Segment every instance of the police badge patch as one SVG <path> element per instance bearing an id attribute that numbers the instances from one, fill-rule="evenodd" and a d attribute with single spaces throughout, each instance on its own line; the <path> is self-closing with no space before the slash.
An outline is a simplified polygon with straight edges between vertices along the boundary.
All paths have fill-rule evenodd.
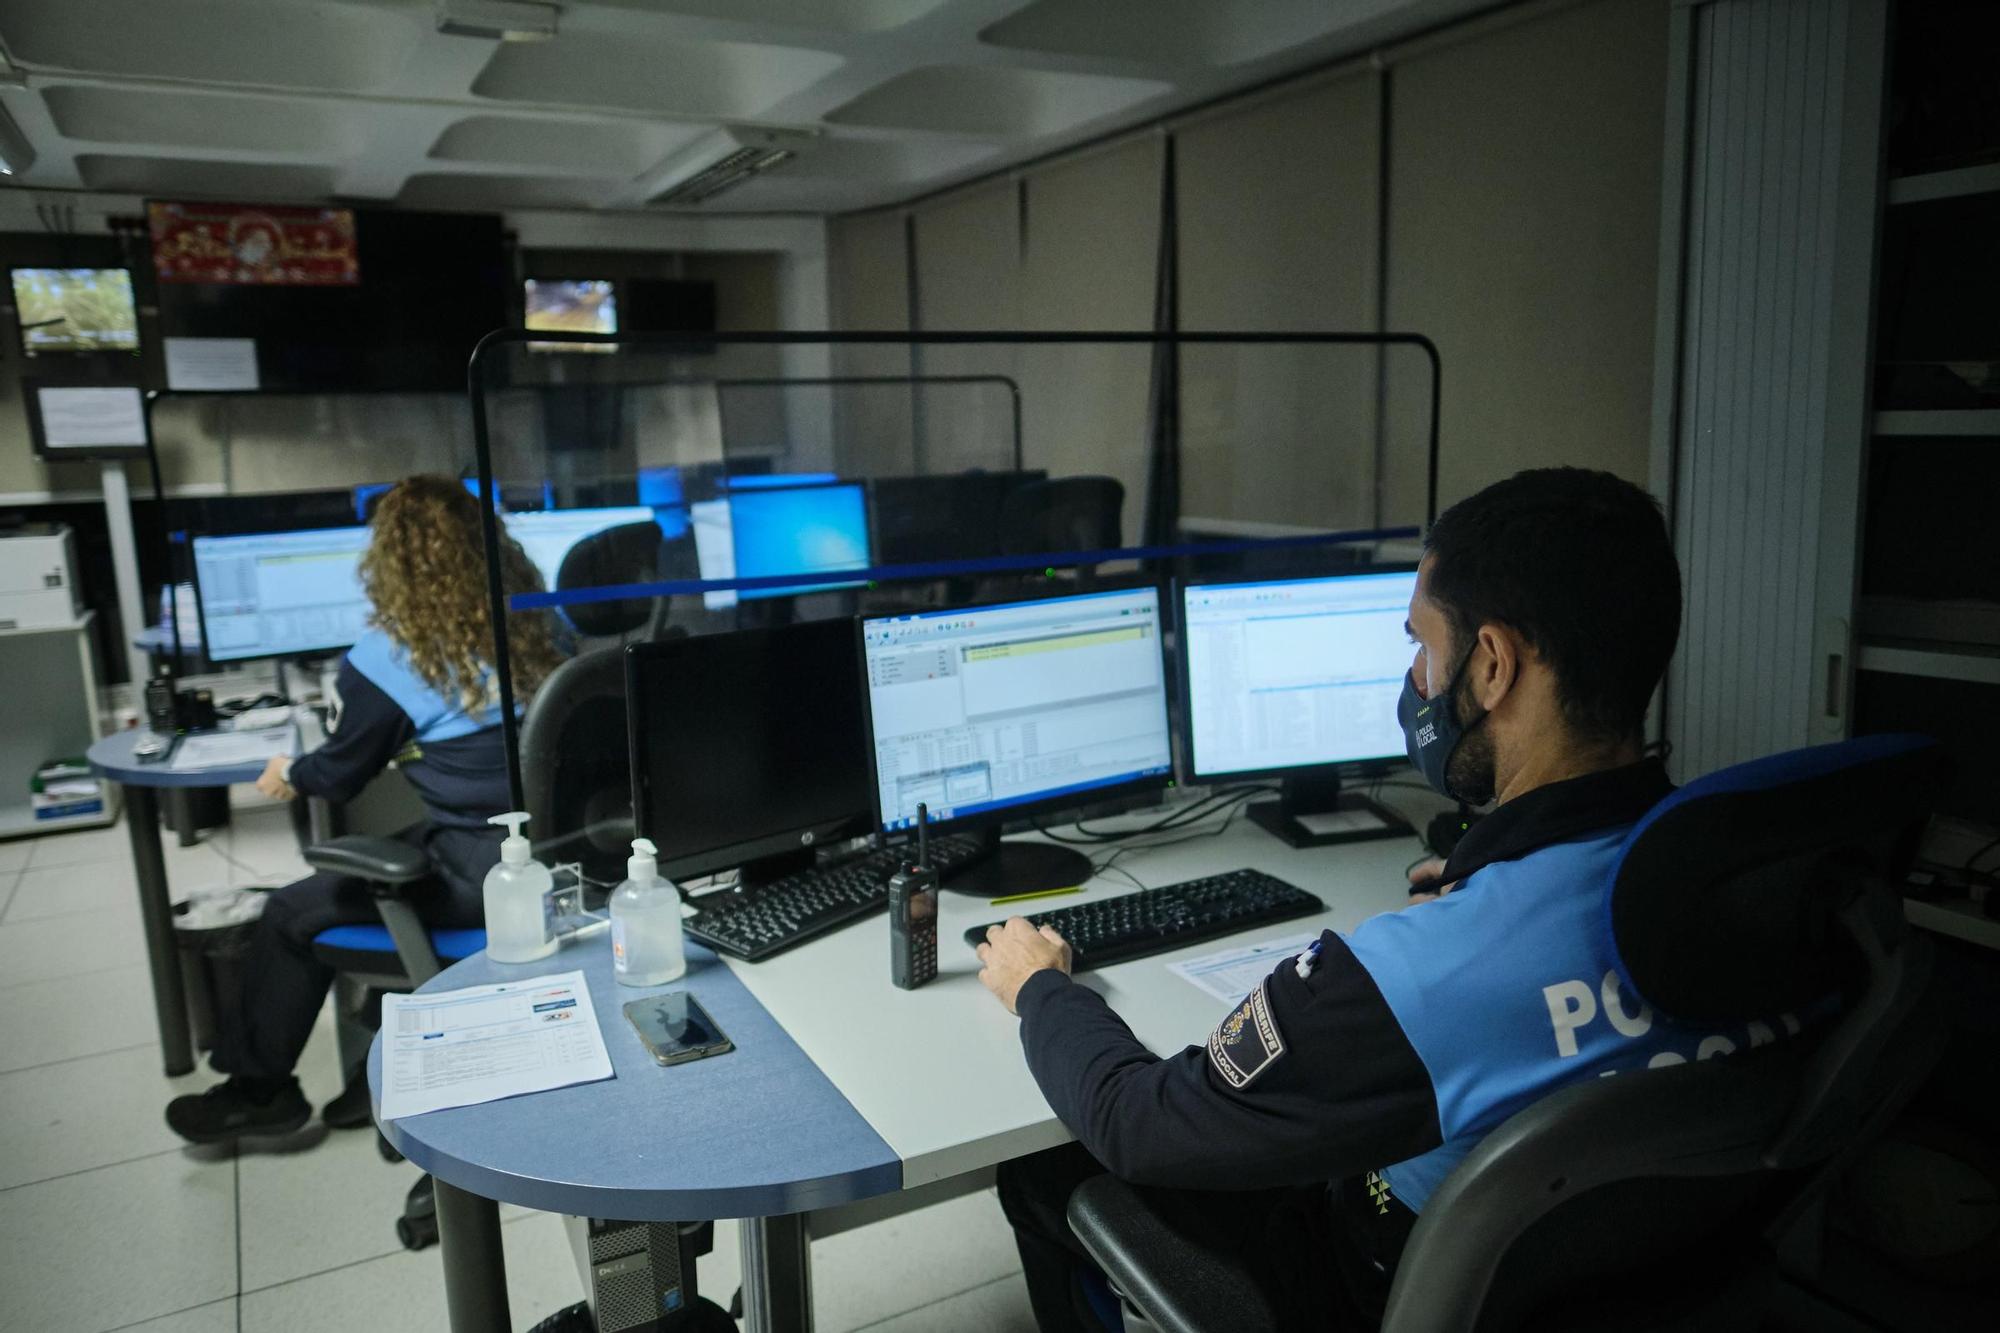
<path id="1" fill-rule="evenodd" d="M 1209 1059 L 1217 1071 L 1232 1088 L 1241 1090 L 1284 1054 L 1285 1047 L 1270 1013 L 1266 991 L 1267 983 L 1262 983 L 1211 1033 L 1207 1045 Z"/>

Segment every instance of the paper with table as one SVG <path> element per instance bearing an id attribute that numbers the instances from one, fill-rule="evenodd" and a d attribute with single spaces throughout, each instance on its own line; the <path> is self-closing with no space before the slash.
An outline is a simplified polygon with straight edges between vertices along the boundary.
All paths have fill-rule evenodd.
<path id="1" fill-rule="evenodd" d="M 297 737 L 294 728 L 287 724 L 263 730 L 195 733 L 181 737 L 170 766 L 174 770 L 187 771 L 217 766 L 245 765 L 265 762 L 276 756 L 292 755 Z"/>
<path id="2" fill-rule="evenodd" d="M 382 1043 L 381 1117 L 386 1120 L 611 1078 L 613 1072 L 583 972 L 570 972 L 433 993 L 383 996 L 380 1034 Z"/>
<path id="3" fill-rule="evenodd" d="M 1281 960 L 1293 958 L 1319 937 L 1320 931 L 1295 933 L 1167 965 L 1172 972 L 1225 1003 L 1235 1004 L 1267 977 Z"/>

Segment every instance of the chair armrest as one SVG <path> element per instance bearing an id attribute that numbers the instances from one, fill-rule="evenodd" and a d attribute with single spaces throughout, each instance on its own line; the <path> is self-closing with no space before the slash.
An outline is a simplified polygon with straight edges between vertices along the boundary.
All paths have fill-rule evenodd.
<path id="1" fill-rule="evenodd" d="M 361 835 L 346 835 L 310 846 L 303 853 L 305 861 L 315 869 L 360 878 L 389 889 L 395 889 L 429 877 L 433 871 L 428 856 L 422 849 L 396 839 Z"/>
<path id="2" fill-rule="evenodd" d="M 1066 1214 L 1072 1231 L 1109 1277 L 1112 1285 L 1164 1333 L 1270 1333 L 1278 1327 L 1268 1294 L 1234 1258 L 1202 1247 L 1176 1230 L 1172 1219 L 1155 1210 L 1141 1190 L 1107 1173 L 1084 1182 L 1071 1196 Z"/>

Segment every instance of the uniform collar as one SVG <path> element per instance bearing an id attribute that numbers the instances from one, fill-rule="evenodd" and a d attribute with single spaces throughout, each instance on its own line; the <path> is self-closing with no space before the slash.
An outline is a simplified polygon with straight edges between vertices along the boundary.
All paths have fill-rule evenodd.
<path id="1" fill-rule="evenodd" d="M 1519 858 L 1544 847 L 1589 833 L 1632 824 L 1674 789 L 1660 757 L 1649 757 L 1630 764 L 1541 786 L 1505 803 L 1474 824 L 1454 847 L 1441 876 L 1444 883 L 1455 883 L 1487 865 Z"/>

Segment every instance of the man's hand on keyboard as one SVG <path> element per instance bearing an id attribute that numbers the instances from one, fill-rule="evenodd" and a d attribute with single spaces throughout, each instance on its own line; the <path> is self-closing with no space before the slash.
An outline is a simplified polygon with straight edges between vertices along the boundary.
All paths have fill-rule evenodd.
<path id="1" fill-rule="evenodd" d="M 1072 964 L 1071 949 L 1062 936 L 1049 926 L 1036 927 L 1017 915 L 988 929 L 987 942 L 977 946 L 976 952 L 983 965 L 978 978 L 1013 1014 L 1018 993 L 1031 974 L 1050 967 L 1068 975 Z"/>

